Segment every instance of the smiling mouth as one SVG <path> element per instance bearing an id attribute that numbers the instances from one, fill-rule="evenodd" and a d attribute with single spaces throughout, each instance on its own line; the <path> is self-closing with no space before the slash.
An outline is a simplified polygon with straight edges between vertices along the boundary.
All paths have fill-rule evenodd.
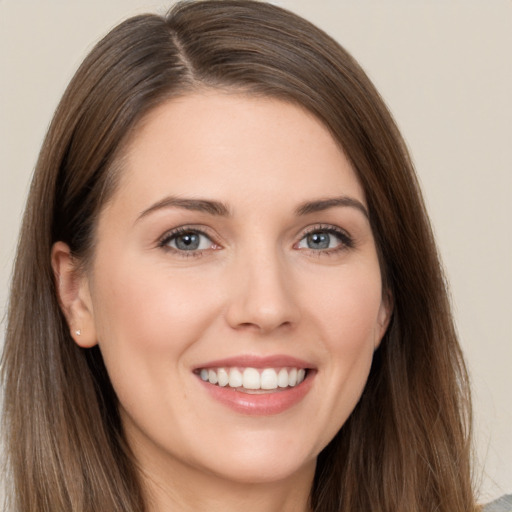
<path id="1" fill-rule="evenodd" d="M 295 387 L 302 383 L 307 376 L 308 370 L 304 368 L 289 367 L 277 368 L 268 368 L 260 369 L 249 367 L 242 368 L 234 367 L 222 367 L 218 368 L 205 368 L 199 369 L 195 372 L 203 381 L 219 387 L 223 387 L 232 388 L 238 391 L 249 393 L 260 393 L 282 391 Z"/>

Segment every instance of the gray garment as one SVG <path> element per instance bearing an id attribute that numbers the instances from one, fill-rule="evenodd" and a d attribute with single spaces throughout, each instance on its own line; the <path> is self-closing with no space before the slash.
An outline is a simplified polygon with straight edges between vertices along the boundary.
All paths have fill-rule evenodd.
<path id="1" fill-rule="evenodd" d="M 505 495 L 489 504 L 484 507 L 483 512 L 512 512 L 512 494 L 508 495 Z"/>

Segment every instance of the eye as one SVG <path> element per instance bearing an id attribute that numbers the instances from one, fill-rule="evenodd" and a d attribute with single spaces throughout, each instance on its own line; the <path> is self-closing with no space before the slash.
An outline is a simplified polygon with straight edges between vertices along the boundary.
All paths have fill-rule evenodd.
<path id="1" fill-rule="evenodd" d="M 308 233 L 301 239 L 297 245 L 297 249 L 307 249 L 317 251 L 330 251 L 354 246 L 353 245 L 352 240 L 347 234 L 340 230 L 330 227 L 328 228 L 316 228 Z"/>
<path id="2" fill-rule="evenodd" d="M 216 248 L 216 244 L 205 234 L 198 230 L 184 229 L 180 229 L 167 234 L 161 242 L 160 245 L 164 247 L 179 251 L 190 252 L 201 251 Z"/>

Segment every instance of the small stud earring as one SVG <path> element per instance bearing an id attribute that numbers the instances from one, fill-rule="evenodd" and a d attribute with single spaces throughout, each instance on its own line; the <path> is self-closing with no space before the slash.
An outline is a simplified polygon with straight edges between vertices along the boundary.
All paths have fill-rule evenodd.
<path id="1" fill-rule="evenodd" d="M 82 335 L 81 334 L 81 330 L 79 329 L 75 331 L 75 334 L 78 336 Z"/>

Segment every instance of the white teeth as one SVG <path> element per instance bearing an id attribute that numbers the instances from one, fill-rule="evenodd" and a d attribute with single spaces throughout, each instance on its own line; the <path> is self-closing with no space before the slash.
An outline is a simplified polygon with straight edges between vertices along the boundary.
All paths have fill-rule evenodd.
<path id="1" fill-rule="evenodd" d="M 285 368 L 282 368 L 279 372 L 277 378 L 279 387 L 282 388 L 288 387 L 289 383 L 289 379 L 288 372 Z"/>
<path id="2" fill-rule="evenodd" d="M 296 368 L 292 368 L 289 372 L 288 379 L 289 386 L 295 386 L 297 383 L 297 370 Z"/>
<path id="3" fill-rule="evenodd" d="M 224 368 L 220 368 L 217 372 L 218 382 L 219 386 L 223 387 L 229 384 L 229 376 L 227 372 Z"/>
<path id="4" fill-rule="evenodd" d="M 233 368 L 229 369 L 223 368 L 200 369 L 199 375 L 202 380 L 211 384 L 223 387 L 228 386 L 232 388 L 243 388 L 249 390 L 274 390 L 281 388 L 293 387 L 303 382 L 307 371 L 303 368 L 283 368 L 277 369 L 271 368 L 259 369 L 248 367 L 243 369 Z"/>
<path id="5" fill-rule="evenodd" d="M 209 382 L 213 384 L 217 384 L 218 380 L 217 374 L 218 373 L 211 369 L 210 369 L 208 373 L 208 378 Z"/>
<path id="6" fill-rule="evenodd" d="M 264 369 L 261 375 L 261 389 L 270 390 L 278 388 L 277 372 L 273 369 Z"/>
<path id="7" fill-rule="evenodd" d="M 229 377 L 229 386 L 234 388 L 241 387 L 242 387 L 243 382 L 242 375 L 240 371 L 234 368 L 230 370 Z"/>
<path id="8" fill-rule="evenodd" d="M 249 389 L 253 390 L 260 389 L 260 385 L 261 381 L 259 372 L 253 368 L 246 368 L 243 373 L 243 386 L 245 389 Z"/>

